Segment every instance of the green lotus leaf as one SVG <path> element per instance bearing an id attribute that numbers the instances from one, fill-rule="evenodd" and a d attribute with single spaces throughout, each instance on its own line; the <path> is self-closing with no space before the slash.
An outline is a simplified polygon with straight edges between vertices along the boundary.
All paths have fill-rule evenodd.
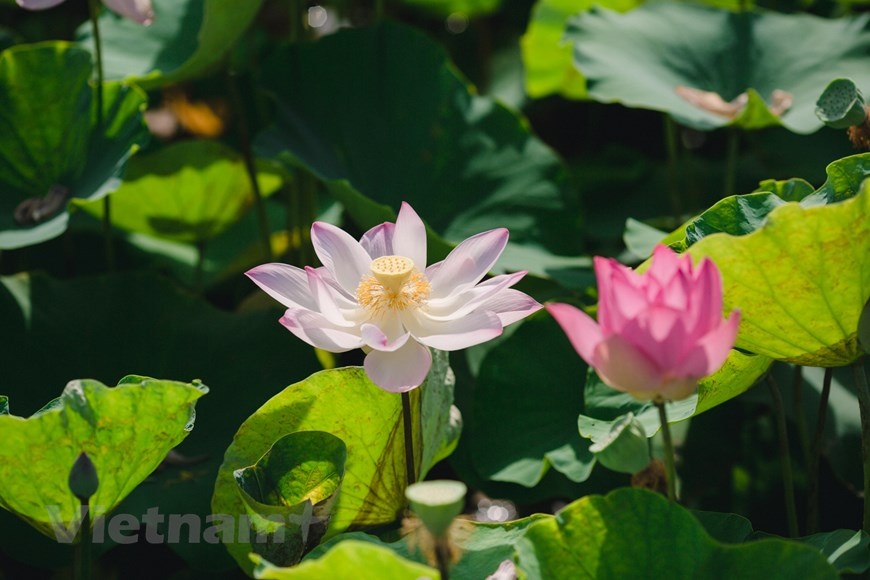
<path id="1" fill-rule="evenodd" d="M 256 145 L 262 156 L 276 158 L 293 167 L 303 166 L 321 179 L 359 227 L 367 228 L 393 218 L 402 201 L 408 201 L 437 234 L 453 244 L 487 229 L 507 227 L 512 238 L 498 266 L 509 270 L 533 267 L 536 274 L 547 275 L 547 270 L 589 261 L 580 255 L 580 211 L 566 171 L 556 155 L 529 131 L 525 120 L 490 98 L 480 97 L 457 73 L 442 47 L 422 33 L 398 23 L 384 22 L 367 28 L 343 30 L 315 42 L 285 47 L 264 68 L 264 83 L 278 98 L 275 124 L 258 137 Z M 436 239 L 430 243 L 430 259 L 442 259 L 450 246 Z"/>
<path id="2" fill-rule="evenodd" d="M 155 16 L 152 25 L 143 26 L 106 9 L 99 18 L 105 78 L 132 81 L 149 90 L 164 85 L 191 79 L 206 73 L 219 64 L 242 36 L 259 12 L 263 0 L 246 0 L 242 3 L 235 0 L 151 0 Z M 77 36 L 81 46 L 93 50 L 92 27 L 88 22 L 79 27 Z"/>
<path id="3" fill-rule="evenodd" d="M 624 14 L 597 8 L 571 19 L 565 36 L 574 47 L 574 65 L 587 77 L 588 97 L 599 102 L 618 102 L 627 106 L 663 111 L 687 126 L 703 131 L 731 125 L 748 130 L 780 125 L 795 133 L 811 133 L 823 126 L 815 114 L 815 102 L 822 88 L 835 76 L 870 79 L 870 32 L 866 27 L 868 16 L 829 19 L 803 14 L 785 14 L 761 11 L 732 11 L 675 3 L 649 3 Z M 746 102 L 739 104 L 740 94 Z"/>
<path id="4" fill-rule="evenodd" d="M 97 126 L 94 89 L 89 82 L 92 72 L 90 54 L 68 43 L 53 42 L 12 47 L 0 53 L 0 135 L 0 249 L 11 249 L 35 244 L 55 237 L 66 231 L 69 216 L 65 209 L 69 198 L 92 200 L 101 199 L 120 185 L 120 176 L 129 157 L 147 137 L 142 115 L 147 99 L 139 89 L 114 83 L 104 84 L 103 128 Z M 22 201 L 30 204 L 28 211 L 22 208 Z"/>
<path id="5" fill-rule="evenodd" d="M 255 578 L 270 580 L 321 580 L 325 578 L 352 578 L 360 580 L 420 580 L 424 578 L 436 579 L 440 577 L 436 569 L 403 559 L 390 549 L 367 542 L 348 540 L 340 543 L 320 559 L 306 561 L 296 567 L 278 568 L 255 554 L 251 554 L 251 560 L 257 565 L 253 572 Z"/>
<path id="6" fill-rule="evenodd" d="M 837 572 L 816 549 L 791 541 L 768 539 L 747 544 L 727 545 L 712 539 L 689 511 L 657 494 L 641 489 L 618 489 L 605 496 L 588 496 L 574 502 L 559 512 L 554 519 L 541 521 L 530 526 L 517 548 L 517 564 L 530 580 L 548 578 L 594 579 L 598 580 L 644 578 L 690 579 L 712 577 L 734 577 L 760 579 L 805 577 L 836 579 Z"/>
<path id="7" fill-rule="evenodd" d="M 539 98 L 553 94 L 559 94 L 570 99 L 584 99 L 586 95 L 586 80 L 582 73 L 573 66 L 571 45 L 563 41 L 566 25 L 571 16 L 590 9 L 596 5 L 620 12 L 626 12 L 642 4 L 643 0 L 539 0 L 533 7 L 527 30 L 521 39 L 526 91 L 531 98 Z"/>
<path id="8" fill-rule="evenodd" d="M 66 531 L 76 529 L 79 502 L 66 486 L 70 469 L 80 453 L 86 452 L 96 466 L 100 482 L 97 492 L 90 500 L 94 519 L 109 512 L 159 465 L 169 451 L 186 437 L 193 427 L 195 401 L 209 391 L 198 381 L 191 384 L 128 375 L 111 389 L 98 381 L 85 379 L 69 382 L 58 401 L 27 419 L 7 414 L 0 416 L 0 436 L 4 443 L 0 452 L 0 461 L 4 466 L 0 479 L 0 505 L 23 518 L 44 534 L 69 542 L 73 537 Z"/>
<path id="9" fill-rule="evenodd" d="M 870 222 L 866 219 L 870 205 L 870 193 L 865 186 L 857 196 L 838 203 L 805 207 L 797 203 L 787 203 L 770 212 L 761 228 L 742 236 L 721 233 L 706 236 L 687 250 L 697 259 L 708 256 L 717 264 L 724 280 L 724 311 L 740 308 L 742 314 L 736 347 L 779 360 L 807 366 L 840 366 L 850 364 L 861 355 L 857 335 L 859 316 L 870 295 Z"/>
<path id="10" fill-rule="evenodd" d="M 347 450 L 343 441 L 331 434 L 319 431 L 302 431 L 289 434 L 277 440 L 255 465 L 234 471 L 234 477 L 238 493 L 249 519 L 251 537 L 255 538 L 252 546 L 255 552 L 272 562 L 284 566 L 296 565 L 305 553 L 318 544 L 325 533 L 343 476 Z"/>
<path id="11" fill-rule="evenodd" d="M 448 17 L 454 14 L 460 14 L 468 18 L 483 16 L 490 14 L 498 10 L 502 4 L 502 0 L 402 0 L 403 4 L 414 7 L 436 16 L 444 17 Z"/>
<path id="12" fill-rule="evenodd" d="M 241 423 L 289 381 L 297 381 L 322 368 L 312 348 L 293 338 L 277 321 L 282 311 L 279 307 L 230 313 L 178 289 L 167 279 L 148 271 L 57 280 L 38 274 L 0 278 L 0 338 L 5 346 L 0 351 L 0 366 L 3 370 L 2 393 L 10 396 L 12 411 L 28 416 L 58 394 L 50 385 L 65 384 L 69 376 L 92 377 L 105 383 L 132 370 L 155 376 L 200 377 L 212 391 L 197 404 L 197 427 L 177 450 L 191 461 L 164 468 L 130 494 L 121 507 L 124 513 L 143 514 L 156 505 L 163 514 L 197 514 L 203 522 L 211 513 L 210 502 L 223 454 Z M 6 512 L 0 509 L 0 545 L 19 560 L 60 567 L 69 564 L 70 550 L 35 532 Z M 206 542 L 189 543 L 184 533 L 180 542 L 169 546 L 197 570 L 215 570 L 236 568 L 223 546 Z M 282 433 L 277 433 L 260 453 L 238 467 L 251 466 Z"/>
<path id="13" fill-rule="evenodd" d="M 244 513 L 233 477 L 234 471 L 252 464 L 268 450 L 276 439 L 284 434 L 315 430 L 330 433 L 343 440 L 347 447 L 346 470 L 337 501 L 333 509 L 327 537 L 331 537 L 353 526 L 372 526 L 393 522 L 406 504 L 405 494 L 406 480 L 401 398 L 374 385 L 359 366 L 321 371 L 286 389 L 271 399 L 242 424 L 226 453 L 216 482 L 212 503 L 213 513 L 230 514 Z M 432 465 L 420 465 L 423 458 L 431 456 L 427 448 L 442 449 L 444 434 L 431 433 L 425 423 L 450 414 L 449 403 L 436 410 L 425 401 L 429 397 L 444 401 L 437 391 L 453 388 L 446 380 L 449 370 L 447 353 L 435 351 L 432 370 L 423 386 L 411 392 L 414 433 L 423 433 L 421 440 L 415 437 L 414 446 L 419 480 Z M 247 557 L 252 548 L 248 542 L 226 542 L 226 547 L 241 566 L 251 569 Z"/>
<path id="14" fill-rule="evenodd" d="M 139 156 L 130 163 L 122 185 L 113 195 L 111 212 L 113 225 L 122 229 L 172 241 L 192 244 L 212 239 L 234 224 L 254 202 L 254 195 L 243 157 L 232 149 L 216 141 L 194 140 L 170 145 L 153 154 Z M 281 170 L 261 164 L 257 177 L 261 192 L 266 197 L 282 186 Z M 103 211 L 102 203 L 84 203 L 79 205 L 88 213 L 101 218 Z"/>

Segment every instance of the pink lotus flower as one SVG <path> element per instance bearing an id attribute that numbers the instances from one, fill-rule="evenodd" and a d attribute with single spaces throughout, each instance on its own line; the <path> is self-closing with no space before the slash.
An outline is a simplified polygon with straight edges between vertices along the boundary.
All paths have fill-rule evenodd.
<path id="1" fill-rule="evenodd" d="M 311 231 L 312 242 L 323 267 L 301 269 L 285 264 L 265 264 L 248 271 L 247 275 L 262 289 L 288 309 L 279 321 L 299 338 L 311 345 L 332 352 L 342 352 L 357 348 L 366 348 L 365 370 L 373 382 L 387 391 L 404 392 L 420 386 L 431 367 L 431 354 L 428 347 L 451 351 L 477 345 L 500 335 L 504 327 L 540 309 L 541 305 L 525 294 L 510 288 L 527 272 L 496 276 L 484 282 L 480 282 L 500 256 L 508 240 L 507 229 L 497 229 L 475 235 L 458 245 L 443 261 L 426 267 L 426 228 L 409 204 L 403 203 L 395 224 L 384 223 L 366 232 L 359 242 L 341 229 L 323 222 L 314 222 Z"/>
<path id="2" fill-rule="evenodd" d="M 705 258 L 694 268 L 689 255 L 680 256 L 661 244 L 654 251 L 652 265 L 641 275 L 613 260 L 596 257 L 594 261 L 599 293 L 598 323 L 577 308 L 564 304 L 550 304 L 546 307 L 565 332 L 576 351 L 599 375 L 606 384 L 642 400 L 678 400 L 690 396 L 696 389 L 698 380 L 718 370 L 724 363 L 736 339 L 740 315 L 736 309 L 726 321 L 722 319 L 723 291 L 721 276 L 713 261 Z"/>
<path id="3" fill-rule="evenodd" d="M 145 25 L 152 24 L 154 15 L 151 0 L 103 0 L 104 4 L 120 15 Z M 29 10 L 41 10 L 51 8 L 64 2 L 66 0 L 16 0 L 17 4 L 22 7 Z"/>

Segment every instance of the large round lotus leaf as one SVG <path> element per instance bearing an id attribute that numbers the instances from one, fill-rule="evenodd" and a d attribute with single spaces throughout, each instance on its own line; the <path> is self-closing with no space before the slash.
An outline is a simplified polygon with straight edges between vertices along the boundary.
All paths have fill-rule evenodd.
<path id="1" fill-rule="evenodd" d="M 155 16 L 152 25 L 144 26 L 107 10 L 99 17 L 105 78 L 131 80 L 148 89 L 193 78 L 203 74 L 219 63 L 242 36 L 258 13 L 263 0 L 151 0 Z M 78 42 L 89 49 L 93 47 L 91 23 L 84 23 L 78 32 Z"/>
<path id="2" fill-rule="evenodd" d="M 136 157 L 129 165 L 122 185 L 113 195 L 111 211 L 113 225 L 122 229 L 178 242 L 191 243 L 210 240 L 235 223 L 254 202 L 254 195 L 243 157 L 232 149 L 216 141 L 186 141 L 171 145 L 155 153 Z M 265 197 L 275 192 L 282 184 L 280 170 L 261 165 L 257 177 L 261 192 Z M 103 203 L 85 203 L 80 206 L 93 216 L 102 217 Z"/>
<path id="3" fill-rule="evenodd" d="M 582 237 L 579 233 L 580 213 L 565 170 L 555 153 L 531 134 L 524 120 L 492 99 L 478 96 L 457 74 L 442 47 L 418 31 L 396 23 L 386 22 L 368 28 L 344 30 L 315 42 L 285 47 L 264 67 L 263 82 L 279 98 L 275 125 L 260 135 L 256 144 L 260 152 L 294 165 L 302 165 L 327 182 L 329 189 L 359 226 L 367 228 L 393 218 L 402 200 L 410 203 L 434 231 L 453 243 L 485 230 L 504 226 L 511 231 L 511 240 L 499 266 L 510 269 L 530 269 L 544 276 L 548 270 L 577 262 Z M 441 258 L 449 246 L 430 244 L 430 258 Z"/>
<path id="4" fill-rule="evenodd" d="M 837 572 L 816 549 L 793 541 L 770 539 L 740 545 L 726 545 L 713 540 L 689 511 L 657 494 L 641 489 L 618 489 L 605 496 L 588 496 L 574 502 L 558 513 L 554 519 L 543 520 L 532 525 L 518 545 L 517 563 L 530 580 L 556 578 L 614 580 L 655 578 L 684 579 L 707 578 L 733 578 L 765 580 L 798 578 L 837 579 Z"/>
<path id="5" fill-rule="evenodd" d="M 814 114 L 816 99 L 832 77 L 870 78 L 870 31 L 866 31 L 867 16 L 827 19 L 809 15 L 754 11 L 736 12 L 682 4 L 650 3 L 624 14 L 597 8 L 571 19 L 566 35 L 573 45 L 575 66 L 586 76 L 591 99 L 666 112 L 685 125 L 704 131 L 731 124 L 748 130 L 781 124 L 795 133 L 812 133 L 823 125 Z M 677 94 L 677 87 L 697 92 L 690 96 L 701 103 L 696 106 Z M 745 92 L 748 102 L 742 110 L 729 104 Z M 768 106 L 785 109 L 780 118 Z"/>
<path id="6" fill-rule="evenodd" d="M 214 514 L 244 514 L 244 508 L 237 494 L 233 472 L 258 460 L 280 436 L 300 431 L 325 431 L 342 439 L 347 447 L 345 473 L 338 499 L 332 511 L 328 537 L 341 532 L 352 526 L 371 526 L 394 522 L 406 504 L 404 491 L 407 484 L 406 477 L 401 397 L 374 386 L 360 366 L 321 371 L 286 389 L 271 399 L 241 425 L 225 455 L 215 485 L 212 507 Z M 414 437 L 416 468 L 421 480 L 431 466 L 423 464 L 424 458 L 432 455 L 431 449 L 443 447 L 445 434 L 426 430 L 426 423 L 441 420 L 450 413 L 450 406 L 439 392 L 453 387 L 446 381 L 449 370 L 447 353 L 435 352 L 432 370 L 423 386 L 411 392 L 411 398 L 414 433 L 423 433 L 423 437 Z M 251 569 L 246 555 L 252 550 L 248 541 L 226 542 L 226 547 L 241 566 Z M 438 400 L 440 407 L 433 407 L 426 398 Z"/>
<path id="7" fill-rule="evenodd" d="M 157 467 L 171 449 L 183 440 L 193 427 L 195 401 L 209 391 L 203 385 L 164 381 L 129 375 L 120 381 L 117 387 L 109 388 L 97 381 L 85 379 L 69 382 L 60 398 L 28 419 L 10 415 L 0 415 L 0 465 L 0 505 L 25 519 L 42 532 L 52 537 L 64 537 L 67 542 L 73 538 L 63 535 L 78 519 L 79 500 L 72 495 L 67 484 L 70 469 L 80 453 L 86 452 L 95 465 L 99 479 L 99 487 L 91 499 L 92 516 L 97 517 L 110 511 Z"/>
<path id="8" fill-rule="evenodd" d="M 586 98 L 586 79 L 580 71 L 573 66 L 571 45 L 563 40 L 566 25 L 570 17 L 578 13 L 589 10 L 594 4 L 620 12 L 625 12 L 639 6 L 644 0 L 539 0 L 533 8 L 528 26 L 521 40 L 526 92 L 530 97 L 539 98 L 556 93 L 568 98 L 581 99 Z"/>
<path id="9" fill-rule="evenodd" d="M 706 236 L 687 250 L 697 259 L 706 256 L 712 258 L 722 273 L 724 284 L 724 311 L 740 308 L 742 313 L 736 347 L 777 359 L 807 366 L 840 366 L 853 363 L 861 354 L 857 339 L 858 320 L 870 293 L 870 222 L 867 218 L 870 207 L 870 192 L 866 186 L 858 195 L 842 202 L 805 208 L 797 203 L 788 203 L 773 210 L 762 227 L 749 234 L 738 236 L 721 233 Z"/>
<path id="10" fill-rule="evenodd" d="M 97 128 L 94 89 L 89 82 L 92 72 L 90 54 L 68 43 L 53 42 L 13 47 L 0 53 L 0 249 L 11 249 L 34 244 L 56 237 L 66 230 L 69 217 L 65 209 L 68 198 L 94 200 L 102 198 L 120 185 L 120 176 L 129 157 L 147 137 L 142 115 L 146 100 L 145 94 L 135 88 L 113 83 L 104 84 L 103 128 Z M 42 198 L 47 208 L 21 223 L 15 219 L 16 207 L 29 198 Z"/>
<path id="11" fill-rule="evenodd" d="M 371 543 L 355 540 L 348 540 L 340 543 L 320 559 L 308 561 L 294 567 L 280 568 L 273 565 L 254 554 L 250 556 L 256 567 L 254 571 L 254 578 L 272 580 L 321 580 L 325 578 L 353 578 L 357 580 L 418 580 L 427 579 L 435 580 L 440 577 L 436 570 L 427 566 L 404 559 L 388 548 Z"/>

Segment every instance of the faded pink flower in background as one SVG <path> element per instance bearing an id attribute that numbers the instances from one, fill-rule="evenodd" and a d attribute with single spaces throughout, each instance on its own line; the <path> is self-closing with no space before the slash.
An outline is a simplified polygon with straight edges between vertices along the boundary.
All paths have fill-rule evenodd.
<path id="1" fill-rule="evenodd" d="M 715 372 L 723 365 L 736 339 L 740 316 L 739 310 L 733 311 L 728 319 L 723 319 L 723 287 L 720 272 L 714 263 L 706 257 L 694 268 L 689 254 L 680 256 L 667 247 L 660 244 L 654 251 L 652 264 L 644 274 L 640 274 L 614 260 L 596 257 L 594 262 L 599 294 L 597 322 L 580 310 L 567 304 L 549 303 L 546 308 L 564 330 L 575 350 L 599 375 L 604 382 L 615 389 L 626 392 L 641 400 L 680 400 L 695 393 L 698 380 Z"/>
<path id="2" fill-rule="evenodd" d="M 540 304 L 524 293 L 511 289 L 527 272 L 496 276 L 481 283 L 504 249 L 510 234 L 502 228 L 475 235 L 460 244 L 442 261 L 426 267 L 426 227 L 410 205 L 403 203 L 395 224 L 384 223 L 371 229 L 358 241 L 339 228 L 323 222 L 314 222 L 311 231 L 312 242 L 323 267 L 301 269 L 290 265 L 274 263 L 259 266 L 246 273 L 258 286 L 288 309 L 279 321 L 299 338 L 311 345 L 332 352 L 342 352 L 358 348 L 367 349 L 364 367 L 371 380 L 383 389 L 393 392 L 407 392 L 423 382 L 431 366 L 429 347 L 447 351 L 458 350 L 485 342 L 500 335 L 504 327 L 542 308 Z"/>
<path id="3" fill-rule="evenodd" d="M 150 25 L 153 21 L 154 15 L 152 7 L 151 0 L 103 0 L 103 3 L 112 10 L 120 15 L 145 25 Z M 29 10 L 41 10 L 51 8 L 64 2 L 66 0 L 16 0 L 17 4 L 22 7 Z"/>

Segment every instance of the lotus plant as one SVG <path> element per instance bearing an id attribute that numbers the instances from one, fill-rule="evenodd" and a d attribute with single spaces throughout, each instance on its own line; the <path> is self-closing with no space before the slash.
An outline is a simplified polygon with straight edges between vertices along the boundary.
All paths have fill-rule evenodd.
<path id="1" fill-rule="evenodd" d="M 301 269 L 290 265 L 274 263 L 259 266 L 247 272 L 247 277 L 288 309 L 279 321 L 297 337 L 311 345 L 332 352 L 343 352 L 358 348 L 367 350 L 364 365 L 367 374 L 376 385 L 390 392 L 406 392 L 420 385 L 430 369 L 432 360 L 429 347 L 451 352 L 482 343 L 500 335 L 504 327 L 540 309 L 541 305 L 528 295 L 510 288 L 526 275 L 526 271 L 496 276 L 481 283 L 504 249 L 510 233 L 502 228 L 475 235 L 460 243 L 443 261 L 427 266 L 426 227 L 410 205 L 403 203 L 395 223 L 383 223 L 366 232 L 359 241 L 335 226 L 317 221 L 311 227 L 311 238 L 322 267 Z"/>
<path id="2" fill-rule="evenodd" d="M 144 25 L 152 24 L 154 15 L 152 7 L 151 0 L 103 0 L 105 5 L 120 15 Z M 30 10 L 41 10 L 51 8 L 63 3 L 66 0 L 16 0 L 17 4 L 23 8 Z"/>
<path id="3" fill-rule="evenodd" d="M 563 329 L 577 353 L 596 371 L 604 382 L 616 390 L 627 392 L 638 400 L 652 400 L 659 408 L 666 448 L 671 446 L 665 411 L 665 402 L 687 398 L 696 391 L 699 379 L 714 373 L 724 364 L 737 337 L 740 313 L 735 309 L 727 319 L 723 319 L 723 286 L 720 271 L 710 259 L 705 258 L 695 268 L 689 255 L 679 256 L 665 245 L 655 247 L 651 266 L 643 275 L 611 259 L 596 257 L 594 263 L 599 293 L 598 322 L 572 305 L 553 303 L 546 308 Z M 669 471 L 669 495 L 673 496 L 673 458 L 671 449 L 666 455 Z"/>

